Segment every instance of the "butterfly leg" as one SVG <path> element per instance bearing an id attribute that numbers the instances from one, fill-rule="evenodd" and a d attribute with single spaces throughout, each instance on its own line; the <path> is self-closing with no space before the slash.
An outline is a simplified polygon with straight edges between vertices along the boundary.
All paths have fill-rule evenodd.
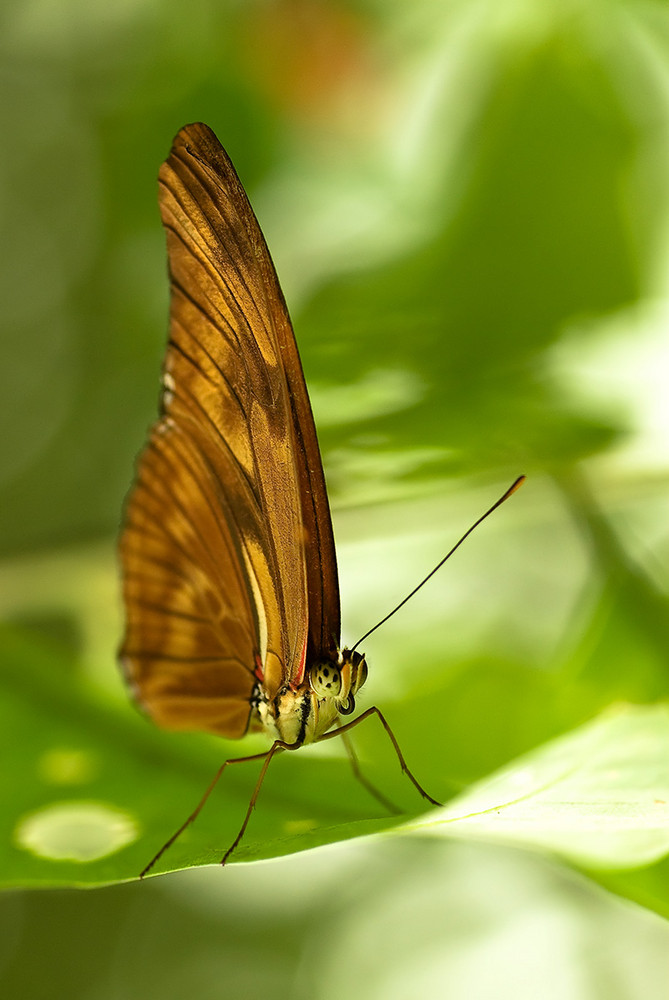
<path id="1" fill-rule="evenodd" d="M 383 793 L 372 784 L 361 771 L 358 758 L 348 733 L 342 733 L 342 741 L 346 749 L 354 776 L 377 801 L 386 809 L 391 813 L 398 815 L 402 812 L 398 807 L 383 795 Z"/>
<path id="2" fill-rule="evenodd" d="M 240 842 L 246 829 L 270 764 L 275 754 L 287 750 L 295 750 L 302 746 L 302 742 L 290 744 L 280 740 L 276 740 L 265 754 L 242 759 L 249 760 L 265 758 L 262 768 L 250 800 L 244 820 L 235 839 L 223 856 L 220 863 L 223 867 Z M 236 763 L 237 759 L 229 762 Z"/>
<path id="3" fill-rule="evenodd" d="M 139 875 L 140 879 L 146 875 L 165 852 L 178 838 L 189 825 L 196 819 L 222 775 L 227 766 L 232 764 L 252 762 L 256 760 L 261 760 L 266 758 L 279 750 L 289 748 L 288 745 L 274 745 L 269 751 L 244 757 L 228 759 L 222 764 L 196 807 L 185 821 L 160 849 Z M 245 828 L 253 805 L 259 789 L 260 781 L 255 790 L 253 799 L 243 827 L 232 848 L 226 854 L 226 858 L 240 840 Z M 262 772 L 263 779 L 268 765 L 267 761 Z"/>
<path id="4" fill-rule="evenodd" d="M 378 716 L 391 742 L 403 772 L 409 779 L 420 794 L 431 803 L 436 806 L 442 805 L 425 791 L 408 767 L 393 731 L 382 713 L 376 706 L 372 706 L 352 721 L 321 736 L 320 740 L 330 739 L 348 732 L 364 720 L 374 715 Z"/>

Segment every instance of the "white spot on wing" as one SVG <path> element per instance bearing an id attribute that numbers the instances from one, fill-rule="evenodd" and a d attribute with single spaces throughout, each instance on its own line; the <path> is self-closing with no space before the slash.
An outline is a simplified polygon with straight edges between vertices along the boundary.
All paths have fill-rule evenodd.
<path id="1" fill-rule="evenodd" d="M 171 406 L 174 398 L 174 394 L 175 384 L 173 376 L 171 375 L 169 371 L 165 370 L 162 376 L 163 392 L 162 396 L 163 404 L 167 407 Z"/>
<path id="2" fill-rule="evenodd" d="M 176 426 L 173 419 L 170 417 L 166 416 L 155 425 L 155 434 L 162 435 L 169 431 L 174 430 Z"/>

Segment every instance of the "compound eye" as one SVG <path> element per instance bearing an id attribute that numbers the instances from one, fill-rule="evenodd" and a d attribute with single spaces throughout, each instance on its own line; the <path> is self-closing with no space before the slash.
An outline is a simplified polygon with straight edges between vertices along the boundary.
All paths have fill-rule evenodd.
<path id="1" fill-rule="evenodd" d="M 331 697 L 335 698 L 339 695 L 342 685 L 341 674 L 338 668 L 332 662 L 324 664 L 316 664 L 311 668 L 310 675 L 310 683 L 313 690 L 319 698 Z"/>

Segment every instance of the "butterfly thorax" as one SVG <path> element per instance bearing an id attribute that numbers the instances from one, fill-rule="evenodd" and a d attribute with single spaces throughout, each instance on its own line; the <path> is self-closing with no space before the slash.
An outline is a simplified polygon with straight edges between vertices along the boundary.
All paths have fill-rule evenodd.
<path id="1" fill-rule="evenodd" d="M 271 700 L 267 697 L 262 684 L 258 685 L 253 700 L 254 714 L 272 738 L 299 745 L 316 741 L 336 723 L 340 715 L 350 715 L 355 709 L 355 695 L 367 678 L 367 667 L 364 656 L 354 651 L 344 649 L 337 653 L 336 659 L 326 659 L 307 665 L 302 682 L 284 684 Z"/>

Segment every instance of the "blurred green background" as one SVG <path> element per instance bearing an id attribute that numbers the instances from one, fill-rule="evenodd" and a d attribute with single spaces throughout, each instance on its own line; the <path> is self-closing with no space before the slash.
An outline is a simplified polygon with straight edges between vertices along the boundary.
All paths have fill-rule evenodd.
<path id="1" fill-rule="evenodd" d="M 224 756 L 262 747 L 156 732 L 132 711 L 113 660 L 121 626 L 114 545 L 134 459 L 155 416 L 167 313 L 166 255 L 157 206 L 157 171 L 178 128 L 195 119 L 208 122 L 232 157 L 269 243 L 293 317 L 322 445 L 339 553 L 345 641 L 352 642 L 400 600 L 519 472 L 529 481 L 408 606 L 365 645 L 371 673 L 362 704 L 384 709 L 419 780 L 442 799 L 612 705 L 665 700 L 669 683 L 667 591 L 668 375 L 669 12 L 661 2 L 239 0 L 114 4 L 10 0 L 0 15 L 2 286 L 0 597 L 3 671 L 0 861 L 3 884 L 23 887 L 0 896 L 0 983 L 6 996 L 91 998 L 196 996 L 353 997 L 666 997 L 669 875 L 666 860 L 625 872 L 577 872 L 547 855 L 482 844 L 397 838 L 350 841 L 255 864 L 196 869 L 150 881 L 88 890 L 47 887 L 131 879 L 189 811 Z M 256 810 L 240 861 L 344 839 L 388 824 L 330 747 L 279 761 Z M 111 802 L 119 809 L 119 851 L 95 863 L 39 859 L 21 840 L 22 821 L 46 805 Z M 176 868 L 226 848 L 254 777 L 233 775 L 170 861 Z M 369 774 L 410 813 L 420 811 L 374 725 L 355 735 Z"/>

